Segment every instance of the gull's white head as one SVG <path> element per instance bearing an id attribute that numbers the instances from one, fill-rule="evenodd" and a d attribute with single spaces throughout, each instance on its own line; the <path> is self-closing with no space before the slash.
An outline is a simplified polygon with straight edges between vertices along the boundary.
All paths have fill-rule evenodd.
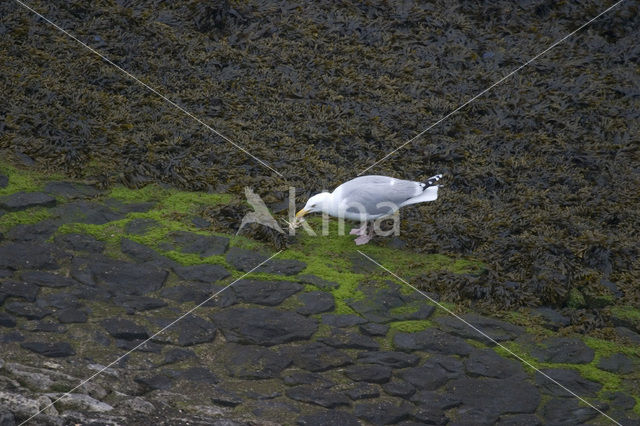
<path id="1" fill-rule="evenodd" d="M 304 208 L 297 212 L 296 218 L 300 218 L 309 213 L 317 212 L 321 212 L 326 209 L 331 198 L 331 193 L 327 192 L 323 192 L 313 196 L 309 198 Z"/>

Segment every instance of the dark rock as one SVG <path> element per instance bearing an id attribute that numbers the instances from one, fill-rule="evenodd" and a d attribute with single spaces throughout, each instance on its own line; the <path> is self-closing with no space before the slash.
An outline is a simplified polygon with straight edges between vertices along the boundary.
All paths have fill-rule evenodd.
<path id="1" fill-rule="evenodd" d="M 379 397 L 380 393 L 377 386 L 371 384 L 365 383 L 356 383 L 353 387 L 344 391 L 345 394 L 352 400 L 359 400 Z"/>
<path id="2" fill-rule="evenodd" d="M 367 363 L 383 365 L 393 368 L 403 368 L 416 366 L 420 359 L 417 355 L 391 351 L 372 351 L 370 352 L 362 352 L 358 354 L 358 361 L 362 363 Z"/>
<path id="3" fill-rule="evenodd" d="M 174 267 L 173 270 L 179 277 L 186 280 L 210 283 L 218 281 L 230 276 L 230 274 L 222 265 L 202 264 L 201 265 L 183 266 Z"/>
<path id="4" fill-rule="evenodd" d="M 20 347 L 27 349 L 44 356 L 49 357 L 63 357 L 75 355 L 75 352 L 69 343 L 63 342 L 57 342 L 53 343 L 49 342 L 22 342 Z"/>
<path id="5" fill-rule="evenodd" d="M 375 323 L 367 323 L 369 324 L 364 324 L 359 327 L 362 333 L 369 336 L 385 336 L 389 330 L 389 326 L 387 325 Z"/>
<path id="6" fill-rule="evenodd" d="M 426 330 L 414 333 L 409 333 L 399 332 L 394 335 L 393 340 L 393 344 L 397 349 L 405 351 L 412 351 L 417 350 L 435 353 L 466 356 L 471 353 L 474 348 L 461 338 L 448 334 L 434 328 L 428 328 Z"/>
<path id="7" fill-rule="evenodd" d="M 242 279 L 236 282 L 231 288 L 238 298 L 244 302 L 270 306 L 277 306 L 290 296 L 302 290 L 302 286 L 296 283 L 287 281 L 267 281 Z"/>
<path id="8" fill-rule="evenodd" d="M 56 261 L 56 254 L 53 246 L 49 244 L 39 244 L 19 242 L 15 242 L 0 246 L 0 268 L 6 268 L 15 270 L 26 269 L 56 269 L 59 267 Z"/>
<path id="9" fill-rule="evenodd" d="M 615 327 L 616 333 L 620 336 L 628 340 L 633 343 L 638 344 L 640 345 L 640 334 L 636 333 L 636 332 L 625 327 Z"/>
<path id="10" fill-rule="evenodd" d="M 16 420 L 14 414 L 9 411 L 5 411 L 4 409 L 0 409 L 0 426 L 15 426 L 16 424 Z M 5 176 L 0 176 L 0 188 L 2 188 L 2 178 Z M 4 187 L 5 185 L 6 187 L 6 181 L 5 183 Z"/>
<path id="11" fill-rule="evenodd" d="M 153 337 L 154 341 L 182 346 L 191 346 L 197 344 L 209 342 L 213 341 L 216 335 L 217 329 L 214 324 L 198 316 L 189 314 L 174 323 L 175 319 L 156 319 L 155 322 L 162 328 L 172 325 L 157 335 Z"/>
<path id="12" fill-rule="evenodd" d="M 218 377 L 209 370 L 203 367 L 191 367 L 184 370 L 171 371 L 171 375 L 178 379 L 193 381 L 203 382 L 213 384 L 219 383 Z"/>
<path id="13" fill-rule="evenodd" d="M 0 294 L 1 294 L 7 297 L 14 297 L 29 301 L 34 302 L 39 291 L 39 287 L 33 284 L 25 282 L 20 282 L 11 280 L 8 280 L 0 282 Z"/>
<path id="14" fill-rule="evenodd" d="M 523 380 L 509 379 L 502 380 L 489 378 L 478 379 L 470 378 L 460 378 L 448 384 L 447 389 L 448 395 L 461 401 L 465 408 L 476 408 L 495 415 L 522 413 L 534 413 L 541 399 L 540 394 L 533 385 Z"/>
<path id="15" fill-rule="evenodd" d="M 514 415 L 511 415 L 500 417 L 499 421 L 496 424 L 496 426 L 538 426 L 542 425 L 540 419 L 534 414 L 518 414 Z"/>
<path id="16" fill-rule="evenodd" d="M 104 205 L 93 202 L 83 201 L 75 201 L 60 205 L 52 209 L 52 213 L 64 223 L 81 223 L 99 225 L 105 224 L 112 221 L 123 219 L 127 213 L 117 212 Z"/>
<path id="17" fill-rule="evenodd" d="M 574 425 L 583 424 L 596 417 L 599 413 L 591 407 L 581 406 L 577 400 L 573 398 L 555 398 L 548 401 L 542 408 L 540 413 L 546 425 L 560 426 L 563 425 Z"/>
<path id="18" fill-rule="evenodd" d="M 624 410 L 628 410 L 632 409 L 636 405 L 636 401 L 633 397 L 626 393 L 619 391 L 614 392 L 605 392 L 604 397 L 608 399 L 612 406 L 613 407 Z"/>
<path id="19" fill-rule="evenodd" d="M 25 340 L 24 336 L 19 332 L 15 331 L 11 332 L 0 335 L 0 343 L 2 343 L 21 342 Z"/>
<path id="20" fill-rule="evenodd" d="M 607 371 L 615 373 L 625 374 L 629 373 L 633 371 L 633 363 L 631 359 L 621 353 L 617 353 L 610 356 L 601 358 L 598 364 L 598 368 Z"/>
<path id="21" fill-rule="evenodd" d="M 171 364 L 189 360 L 197 359 L 196 354 L 191 350 L 179 348 L 172 348 L 165 353 L 164 364 Z"/>
<path id="22" fill-rule="evenodd" d="M 363 324 L 367 322 L 366 320 L 357 315 L 349 314 L 325 314 L 321 317 L 323 325 L 324 324 L 335 327 L 350 327 L 356 325 Z"/>
<path id="23" fill-rule="evenodd" d="M 66 182 L 50 182 L 45 185 L 44 190 L 45 193 L 68 199 L 89 198 L 95 197 L 101 193 L 98 189 L 92 186 L 80 183 Z"/>
<path id="24" fill-rule="evenodd" d="M 114 297 L 114 303 L 118 306 L 124 307 L 127 311 L 127 313 L 132 313 L 156 309 L 167 306 L 166 302 L 160 299 L 143 296 L 128 296 L 124 295 Z"/>
<path id="25" fill-rule="evenodd" d="M 369 274 L 379 270 L 379 266 L 374 263 L 360 254 L 358 253 L 354 253 L 347 257 L 352 263 L 352 272 L 360 274 Z"/>
<path id="26" fill-rule="evenodd" d="M 396 396 L 405 399 L 407 399 L 413 395 L 416 391 L 415 387 L 403 381 L 395 380 L 390 382 L 383 385 L 383 388 L 386 393 L 392 396 Z"/>
<path id="27" fill-rule="evenodd" d="M 536 346 L 531 349 L 531 355 L 538 360 L 543 362 L 560 363 L 568 363 L 585 364 L 591 362 L 594 357 L 594 351 L 581 340 L 576 338 L 553 337 L 542 341 L 540 346 Z"/>
<path id="28" fill-rule="evenodd" d="M 213 288 L 209 285 L 205 288 L 194 283 L 190 283 L 185 285 L 178 285 L 162 289 L 160 295 L 164 298 L 166 298 L 183 303 L 186 302 L 192 302 L 199 304 L 210 298 L 215 292 L 215 288 Z M 218 304 L 218 306 L 228 306 L 236 303 L 236 296 L 231 292 L 225 291 L 224 294 L 218 296 L 215 298 L 224 299 L 227 303 L 225 304 Z M 205 305 L 209 307 L 209 302 Z"/>
<path id="29" fill-rule="evenodd" d="M 222 350 L 221 358 L 224 360 L 224 365 L 231 376 L 239 378 L 252 379 L 264 379 L 276 377 L 286 368 L 290 365 L 292 361 L 290 356 L 285 353 L 262 347 L 253 345 L 241 345 L 230 343 Z"/>
<path id="30" fill-rule="evenodd" d="M 58 225 L 52 221 L 46 220 L 35 224 L 20 224 L 13 227 L 6 233 L 6 238 L 10 240 L 24 242 L 34 242 L 43 241 L 43 242 L 53 235 L 58 230 Z"/>
<path id="31" fill-rule="evenodd" d="M 225 253 L 229 244 L 229 239 L 225 237 L 201 235 L 194 233 L 182 231 L 178 231 L 170 233 L 169 237 L 172 241 L 174 246 L 180 251 L 184 253 L 197 254 L 202 257 L 206 257 L 216 255 L 221 255 Z"/>
<path id="32" fill-rule="evenodd" d="M 209 395 L 213 403 L 217 405 L 221 405 L 227 407 L 234 407 L 239 405 L 244 401 L 238 395 L 231 391 L 218 386 L 210 391 Z"/>
<path id="33" fill-rule="evenodd" d="M 47 295 L 41 296 L 36 300 L 36 305 L 41 308 L 54 308 L 59 310 L 72 309 L 76 309 L 82 306 L 78 299 L 75 295 L 67 293 L 53 293 Z"/>
<path id="34" fill-rule="evenodd" d="M 498 342 L 514 339 L 525 332 L 524 328 L 499 320 L 474 314 L 466 314 L 460 317 Z M 493 344 L 491 341 L 455 317 L 440 317 L 435 320 L 444 331 L 452 333 L 463 338 L 469 338 L 480 341 L 487 344 Z"/>
<path id="35" fill-rule="evenodd" d="M 308 339 L 311 335 L 317 331 L 317 324 L 315 320 L 300 315 L 296 313 L 265 308 L 228 308 L 220 312 L 215 313 L 212 317 L 215 323 L 222 329 L 225 336 L 228 341 L 241 343 L 267 345 L 272 345 L 284 343 L 296 340 Z"/>
<path id="36" fill-rule="evenodd" d="M 145 328 L 129 320 L 118 318 L 111 318 L 100 321 L 100 324 L 112 337 L 126 340 L 141 339 L 146 339 L 149 335 Z"/>
<path id="37" fill-rule="evenodd" d="M 64 324 L 69 323 L 83 323 L 87 322 L 88 318 L 88 314 L 84 311 L 77 309 L 73 308 L 69 308 L 56 313 L 56 317 L 58 321 Z"/>
<path id="38" fill-rule="evenodd" d="M 247 272 L 251 270 L 261 263 L 269 258 L 257 252 L 243 249 L 237 247 L 233 247 L 228 252 L 226 258 L 227 262 L 240 271 Z M 306 268 L 306 264 L 298 260 L 288 259 L 272 259 L 267 262 L 255 270 L 255 272 L 271 273 L 281 275 L 293 275 L 297 274 Z"/>
<path id="39" fill-rule="evenodd" d="M 321 425 L 326 426 L 359 426 L 360 423 L 355 416 L 347 412 L 338 410 L 331 410 L 329 411 L 319 412 L 312 414 L 298 417 L 297 424 L 301 426 L 317 426 Z"/>
<path id="40" fill-rule="evenodd" d="M 498 418 L 499 414 L 487 408 L 481 407 L 463 407 L 458 408 L 455 418 L 456 421 L 452 422 L 452 426 L 481 425 L 489 426 L 495 424 Z"/>
<path id="41" fill-rule="evenodd" d="M 418 424 L 437 425 L 444 425 L 448 423 L 449 419 L 445 415 L 443 411 L 435 408 L 429 407 L 422 407 L 415 410 L 412 416 L 416 421 L 421 422 Z"/>
<path id="42" fill-rule="evenodd" d="M 373 365 L 354 365 L 350 366 L 345 369 L 345 375 L 355 381 L 364 381 L 374 383 L 384 383 L 388 382 L 391 376 L 391 369 L 385 366 L 372 364 Z"/>
<path id="43" fill-rule="evenodd" d="M 396 423 L 406 419 L 410 416 L 413 408 L 410 404 L 403 402 L 397 403 L 393 401 L 381 399 L 374 402 L 360 403 L 355 406 L 354 413 L 357 417 L 366 421 L 374 425 L 383 425 Z"/>
<path id="44" fill-rule="evenodd" d="M 3 209 L 7 211 L 18 211 L 34 207 L 53 207 L 56 203 L 56 198 L 41 192 L 21 192 L 23 191 L 0 197 L 0 209 Z"/>
<path id="45" fill-rule="evenodd" d="M 343 330 L 334 328 L 328 336 L 318 338 L 318 341 L 337 348 L 348 349 L 378 349 L 379 345 L 376 341 L 369 337 L 363 335 L 356 332 Z"/>
<path id="46" fill-rule="evenodd" d="M 591 396 L 595 396 L 602 387 L 600 383 L 588 380 L 582 377 L 577 371 L 568 369 L 541 369 L 542 372 L 573 392 L 582 397 Z M 538 372 L 535 372 L 535 380 L 540 390 L 544 393 L 560 397 L 573 397 L 573 395 L 563 388 Z"/>
<path id="47" fill-rule="evenodd" d="M 344 352 L 318 342 L 313 342 L 293 347 L 288 349 L 288 352 L 291 356 L 295 365 L 300 368 L 314 372 L 324 371 L 333 368 L 341 367 L 352 363 L 351 357 Z"/>
<path id="48" fill-rule="evenodd" d="M 69 250 L 86 252 L 89 253 L 103 253 L 106 244 L 87 234 L 81 234 L 73 233 L 71 234 L 64 234 L 56 236 L 55 240 L 61 247 Z"/>
<path id="49" fill-rule="evenodd" d="M 16 323 L 15 319 L 10 315 L 4 312 L 0 312 L 0 326 L 7 327 L 15 327 Z"/>
<path id="50" fill-rule="evenodd" d="M 319 405 L 327 408 L 331 408 L 343 405 L 350 405 L 349 399 L 343 394 L 332 391 L 329 390 L 306 385 L 302 385 L 293 387 L 286 390 L 285 393 L 288 397 L 295 400 Z"/>
<path id="51" fill-rule="evenodd" d="M 137 262 L 146 262 L 159 267 L 176 267 L 177 263 L 161 255 L 152 249 L 142 244 L 133 241 L 126 238 L 121 238 L 121 251 Z"/>
<path id="52" fill-rule="evenodd" d="M 7 187 L 9 182 L 9 178 L 5 175 L 0 174 L 0 189 Z"/>
<path id="53" fill-rule="evenodd" d="M 621 292 L 616 284 L 604 278 L 600 280 L 600 284 L 605 288 L 610 291 L 613 296 L 617 299 L 621 298 L 624 294 Z"/>
<path id="54" fill-rule="evenodd" d="M 469 376 L 482 376 L 502 379 L 517 375 L 524 375 L 525 373 L 520 362 L 501 357 L 494 351 L 490 349 L 476 349 L 471 353 L 469 357 L 465 362 L 466 370 Z"/>
<path id="55" fill-rule="evenodd" d="M 212 225 L 212 223 L 207 220 L 203 218 L 198 216 L 194 216 L 191 220 L 192 224 L 196 227 L 200 229 L 205 229 Z"/>
<path id="56" fill-rule="evenodd" d="M 49 321 L 39 321 L 35 322 L 28 322 L 23 325 L 23 329 L 34 332 L 60 333 L 64 333 L 68 330 L 62 325 Z"/>
<path id="57" fill-rule="evenodd" d="M 311 315 L 331 311 L 335 308 L 335 304 L 333 295 L 327 292 L 321 291 L 313 291 L 299 295 L 298 298 L 304 305 L 296 310 L 297 312 L 304 315 Z"/>
<path id="58" fill-rule="evenodd" d="M 411 396 L 411 401 L 421 407 L 427 407 L 434 408 L 440 411 L 444 411 L 461 405 L 462 401 L 453 397 L 447 393 L 440 393 L 432 391 L 420 391 Z"/>
<path id="59" fill-rule="evenodd" d="M 128 234 L 139 235 L 143 235 L 147 233 L 150 229 L 158 225 L 158 222 L 153 219 L 145 218 L 137 218 L 131 220 L 125 224 L 124 232 Z"/>
<path id="60" fill-rule="evenodd" d="M 160 375 L 148 376 L 139 376 L 134 378 L 134 381 L 142 385 L 147 391 L 156 390 L 163 390 L 170 389 L 172 385 L 172 380 L 164 374 L 158 374 Z"/>
<path id="61" fill-rule="evenodd" d="M 162 352 L 162 346 L 156 343 L 148 341 L 144 339 L 116 339 L 115 342 L 116 347 L 127 351 L 136 349 L 136 351 L 152 353 L 159 354 Z"/>
<path id="62" fill-rule="evenodd" d="M 81 280 L 87 280 L 86 284 L 91 285 L 95 283 L 102 285 L 112 294 L 117 295 L 143 295 L 149 292 L 158 290 L 164 283 L 168 274 L 166 270 L 161 270 L 154 266 L 143 264 L 136 264 L 107 258 L 91 259 L 81 259 L 75 258 L 72 263 L 72 273 L 75 278 Z"/>
<path id="63" fill-rule="evenodd" d="M 110 208 L 126 216 L 127 214 L 132 213 L 143 213 L 148 211 L 152 209 L 156 204 L 155 202 L 147 202 L 129 203 L 125 203 L 119 200 L 112 198 L 107 198 L 104 203 Z"/>
<path id="64" fill-rule="evenodd" d="M 328 281 L 314 275 L 308 274 L 304 274 L 306 275 L 301 275 L 295 278 L 299 281 L 306 284 L 311 284 L 322 289 L 333 289 L 339 287 L 339 283 Z"/>
<path id="65" fill-rule="evenodd" d="M 14 272 L 7 269 L 0 269 L 0 279 L 3 278 L 7 278 L 12 276 Z M 0 242 L 2 239 L 0 234 L 0 236 Z"/>
<path id="66" fill-rule="evenodd" d="M 79 284 L 78 282 L 70 278 L 60 275 L 42 271 L 25 271 L 21 273 L 21 278 L 27 283 L 33 284 L 44 287 L 60 288 L 64 287 L 73 286 Z"/>
<path id="67" fill-rule="evenodd" d="M 419 389 L 424 390 L 434 390 L 439 388 L 450 380 L 459 377 L 463 374 L 463 367 L 461 362 L 457 358 L 438 355 L 435 355 L 427 360 L 422 366 L 410 368 L 403 370 L 398 373 L 399 377 Z"/>
<path id="68" fill-rule="evenodd" d="M 327 379 L 320 374 L 303 371 L 295 371 L 288 374 L 283 377 L 283 382 L 290 386 L 300 385 L 304 384 L 313 385 L 316 387 L 323 387 L 327 388 L 336 384 L 334 382 Z"/>
<path id="69" fill-rule="evenodd" d="M 53 313 L 53 310 L 46 308 L 41 308 L 36 306 L 31 303 L 16 302 L 12 302 L 5 305 L 5 310 L 10 313 L 32 320 L 37 319 L 41 319 Z"/>

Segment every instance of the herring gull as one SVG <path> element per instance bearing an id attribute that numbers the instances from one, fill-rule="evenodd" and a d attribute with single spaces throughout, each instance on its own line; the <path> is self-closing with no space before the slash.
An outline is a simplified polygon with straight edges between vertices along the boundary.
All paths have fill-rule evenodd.
<path id="1" fill-rule="evenodd" d="M 392 177 L 376 175 L 362 176 L 343 183 L 332 192 L 323 192 L 310 197 L 304 208 L 296 214 L 296 219 L 300 219 L 306 214 L 314 212 L 322 212 L 334 217 L 364 222 L 361 227 L 352 229 L 350 233 L 358 236 L 355 241 L 357 245 L 365 244 L 372 238 L 374 226 L 367 232 L 368 222 L 393 215 L 400 208 L 408 205 L 436 200 L 438 195 L 438 188 L 442 185 L 433 185 L 443 176 L 439 174 L 430 178 L 425 182 L 420 182 L 397 179 Z"/>

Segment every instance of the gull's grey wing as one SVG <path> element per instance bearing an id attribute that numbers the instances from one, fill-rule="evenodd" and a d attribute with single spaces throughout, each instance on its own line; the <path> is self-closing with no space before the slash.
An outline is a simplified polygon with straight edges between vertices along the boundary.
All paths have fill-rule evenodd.
<path id="1" fill-rule="evenodd" d="M 368 215 L 379 216 L 389 214 L 398 209 L 400 204 L 422 193 L 423 189 L 422 183 L 397 179 L 390 177 L 373 175 L 371 176 L 362 176 L 344 183 L 337 188 L 333 193 L 338 193 L 340 197 L 344 202 L 347 207 L 346 211 L 355 213 L 359 212 L 358 208 L 353 206 L 362 205 Z M 393 203 L 397 207 L 383 206 L 378 207 L 377 205 L 383 202 Z"/>

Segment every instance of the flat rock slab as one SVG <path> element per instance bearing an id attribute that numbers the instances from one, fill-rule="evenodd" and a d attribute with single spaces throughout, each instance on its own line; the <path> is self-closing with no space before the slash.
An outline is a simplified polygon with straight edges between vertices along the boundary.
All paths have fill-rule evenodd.
<path id="1" fill-rule="evenodd" d="M 41 271 L 24 271 L 21 274 L 21 279 L 27 283 L 43 287 L 60 288 L 78 285 L 79 283 L 71 278 L 66 277 L 58 274 Z"/>
<path id="2" fill-rule="evenodd" d="M 94 259 L 88 258 L 74 258 L 72 264 L 72 276 L 87 285 L 101 285 L 110 293 L 116 295 L 142 295 L 160 289 L 168 276 L 168 272 L 151 265 L 143 264 L 136 264 L 108 258 L 103 257 Z"/>
<path id="3" fill-rule="evenodd" d="M 126 213 L 115 211 L 104 205 L 96 202 L 84 201 L 75 201 L 60 205 L 52 209 L 52 213 L 64 223 L 80 223 L 100 225 L 113 221 L 123 219 L 126 215 Z"/>
<path id="4" fill-rule="evenodd" d="M 327 408 L 331 408 L 343 405 L 350 405 L 350 402 L 346 395 L 333 391 L 306 385 L 301 385 L 286 390 L 286 396 L 295 400 L 305 402 L 322 406 Z"/>
<path id="5" fill-rule="evenodd" d="M 278 377 L 281 372 L 290 365 L 292 361 L 291 357 L 284 353 L 260 346 L 252 345 L 242 345 L 229 343 L 222 350 L 221 357 L 224 361 L 224 365 L 230 375 L 237 378 L 250 379 L 265 379 Z"/>
<path id="6" fill-rule="evenodd" d="M 9 178 L 5 175 L 0 174 L 0 189 L 3 188 L 7 187 L 9 182 Z"/>
<path id="7" fill-rule="evenodd" d="M 359 426 L 360 424 L 356 417 L 346 411 L 334 410 L 319 412 L 298 417 L 296 424 L 302 426 L 315 426 L 319 425 L 334 426 Z"/>
<path id="8" fill-rule="evenodd" d="M 175 319 L 155 319 L 156 324 L 163 328 L 173 323 L 170 327 L 154 337 L 153 341 L 164 343 L 168 343 L 181 346 L 190 346 L 213 341 L 217 332 L 217 328 L 213 323 L 193 314 L 190 314 L 175 323 Z"/>
<path id="9" fill-rule="evenodd" d="M 45 185 L 43 192 L 59 197 L 68 199 L 91 198 L 101 194 L 101 191 L 93 186 L 79 183 L 61 181 L 59 182 L 50 182 Z"/>
<path id="10" fill-rule="evenodd" d="M 488 378 L 460 378 L 450 383 L 446 388 L 452 397 L 461 401 L 464 407 L 481 409 L 497 415 L 523 413 L 533 413 L 537 408 L 541 399 L 540 394 L 534 385 L 522 380 L 515 380 L 509 379 L 503 380 Z"/>
<path id="11" fill-rule="evenodd" d="M 405 369 L 399 372 L 398 376 L 418 389 L 423 390 L 435 390 L 441 387 L 450 380 L 460 377 L 464 374 L 464 370 L 462 364 L 457 358 L 438 355 L 428 359 L 422 366 Z"/>
<path id="12" fill-rule="evenodd" d="M 338 314 L 328 313 L 321 316 L 322 323 L 330 326 L 337 327 L 349 327 L 353 326 L 367 323 L 367 320 L 357 315 L 351 314 Z"/>
<path id="13" fill-rule="evenodd" d="M 369 337 L 356 332 L 339 329 L 332 329 L 329 335 L 318 338 L 318 341 L 333 347 L 345 349 L 361 349 L 374 350 L 379 348 L 379 345 L 376 341 Z"/>
<path id="14" fill-rule="evenodd" d="M 304 293 L 298 296 L 298 299 L 304 304 L 296 310 L 297 312 L 304 315 L 311 315 L 331 311 L 335 309 L 335 302 L 332 294 L 324 291 L 313 291 Z"/>
<path id="15" fill-rule="evenodd" d="M 375 402 L 366 402 L 360 403 L 355 406 L 354 413 L 357 417 L 369 423 L 376 425 L 394 424 L 406 419 L 410 416 L 414 408 L 412 405 L 401 400 L 379 400 Z"/>
<path id="16" fill-rule="evenodd" d="M 318 342 L 313 342 L 287 348 L 287 352 L 291 357 L 295 365 L 300 368 L 313 372 L 319 372 L 348 365 L 353 362 L 352 358 L 346 353 L 342 351 Z"/>
<path id="17" fill-rule="evenodd" d="M 583 424 L 593 419 L 600 414 L 591 407 L 581 406 L 577 400 L 573 398 L 555 398 L 548 401 L 544 406 L 541 411 L 542 416 L 546 424 L 555 426 L 566 425 L 574 425 Z"/>
<path id="18" fill-rule="evenodd" d="M 212 315 L 212 319 L 222 330 L 228 341 L 250 344 L 256 344 L 269 346 L 299 340 L 309 339 L 317 330 L 318 326 L 316 321 L 293 312 L 281 311 L 268 308 L 228 308 Z"/>
<path id="19" fill-rule="evenodd" d="M 474 349 L 471 345 L 461 338 L 444 332 L 434 328 L 430 328 L 416 333 L 409 333 L 399 332 L 394 335 L 393 339 L 393 343 L 396 348 L 403 351 L 412 351 L 417 350 L 435 353 L 466 356 L 470 354 Z"/>
<path id="20" fill-rule="evenodd" d="M 22 342 L 20 346 L 31 351 L 47 357 L 65 357 L 75 355 L 75 352 L 69 343 L 63 342 L 57 342 L 53 343 L 49 342 Z"/>
<path id="21" fill-rule="evenodd" d="M 50 308 L 41 308 L 32 303 L 20 302 L 11 302 L 5 304 L 5 310 L 10 313 L 19 316 L 24 317 L 30 320 L 38 320 L 52 314 L 54 310 Z"/>
<path id="22" fill-rule="evenodd" d="M 560 363 L 566 363 L 585 364 L 591 362 L 594 357 L 594 351 L 581 340 L 576 338 L 554 337 L 542 341 L 541 344 L 536 346 L 531 349 L 531 355 L 538 360 L 543 362 Z"/>
<path id="23" fill-rule="evenodd" d="M 339 287 L 339 283 L 325 280 L 321 278 L 314 275 L 308 274 L 304 274 L 306 275 L 301 275 L 296 278 L 300 282 L 313 285 L 322 289 L 333 289 Z"/>
<path id="24" fill-rule="evenodd" d="M 148 218 L 135 218 L 126 223 L 124 229 L 125 233 L 129 234 L 138 235 L 143 235 L 150 231 L 154 227 L 158 225 L 158 223 L 156 220 Z"/>
<path id="25" fill-rule="evenodd" d="M 261 254 L 257 252 L 243 249 L 236 247 L 232 247 L 226 255 L 226 260 L 235 268 L 241 271 L 246 272 L 250 271 L 261 263 L 270 257 Z M 277 259 L 273 258 L 255 270 L 257 272 L 269 273 L 281 275 L 294 275 L 303 271 L 306 267 L 305 263 L 297 260 L 289 259 Z"/>
<path id="26" fill-rule="evenodd" d="M 26 269 L 57 269 L 59 266 L 57 262 L 58 254 L 55 249 L 51 244 L 45 243 L 40 244 L 19 242 L 14 242 L 0 246 L 0 268 L 6 268 L 15 270 Z"/>
<path id="27" fill-rule="evenodd" d="M 207 283 L 215 282 L 230 276 L 230 273 L 222 265 L 202 264 L 201 265 L 183 266 L 178 266 L 173 268 L 174 271 L 180 278 L 191 281 L 197 281 Z"/>
<path id="28" fill-rule="evenodd" d="M 2 299 L 2 294 L 6 297 L 13 297 L 20 298 L 27 301 L 34 302 L 38 293 L 40 288 L 36 285 L 25 282 L 21 282 L 12 280 L 5 280 L 0 282 L 0 299 Z"/>
<path id="29" fill-rule="evenodd" d="M 466 321 L 489 336 L 495 341 L 500 342 L 508 340 L 512 340 L 525 333 L 525 328 L 496 319 L 475 314 L 466 314 L 461 317 Z M 457 318 L 453 317 L 442 317 L 435 320 L 439 325 L 441 329 L 454 334 L 463 338 L 469 338 L 483 342 L 487 344 L 494 344 L 491 341 Z"/>
<path id="30" fill-rule="evenodd" d="M 502 357 L 491 349 L 476 349 L 471 353 L 469 357 L 465 362 L 466 371 L 469 376 L 479 376 L 503 379 L 514 376 L 525 377 L 525 372 L 520 362 Z"/>
<path id="31" fill-rule="evenodd" d="M 381 365 L 371 364 L 369 365 L 353 365 L 346 368 L 344 372 L 349 379 L 356 381 L 362 381 L 381 384 L 388 382 L 391 377 L 392 372 L 391 368 Z"/>
<path id="32" fill-rule="evenodd" d="M 65 234 L 56 236 L 55 240 L 61 247 L 69 250 L 86 252 L 89 253 L 103 253 L 106 244 L 87 234 L 82 234 L 72 233 L 70 234 Z"/>
<path id="33" fill-rule="evenodd" d="M 287 298 L 302 290 L 303 287 L 299 284 L 287 281 L 270 281 L 250 280 L 242 279 L 235 283 L 230 289 L 236 294 L 237 298 L 244 302 L 270 306 L 275 306 L 280 304 Z"/>
<path id="34" fill-rule="evenodd" d="M 368 352 L 362 352 L 358 354 L 358 363 L 364 363 L 377 364 L 393 368 L 403 368 L 412 367 L 418 364 L 420 357 L 414 354 L 408 354 L 403 352 L 385 351 L 370 351 Z"/>
<path id="35" fill-rule="evenodd" d="M 43 242 L 53 235 L 58 229 L 59 225 L 53 221 L 47 220 L 34 224 L 21 224 L 14 226 L 7 232 L 6 237 L 8 240 L 27 242 L 37 242 L 41 241 Z"/>
<path id="36" fill-rule="evenodd" d="M 633 361 L 628 357 L 622 353 L 618 353 L 610 356 L 601 358 L 598 364 L 598 368 L 614 373 L 627 374 L 633 371 Z"/>
<path id="37" fill-rule="evenodd" d="M 559 383 L 582 397 L 587 396 L 596 396 L 597 392 L 602 388 L 602 384 L 583 378 L 577 371 L 569 369 L 542 369 L 541 371 Z M 535 377 L 536 383 L 542 392 L 550 395 L 562 397 L 572 397 L 573 395 L 540 373 L 536 372 Z"/>
<path id="38" fill-rule="evenodd" d="M 169 234 L 168 237 L 171 242 L 169 245 L 172 249 L 180 251 L 184 253 L 197 254 L 202 257 L 206 257 L 216 255 L 221 255 L 225 253 L 229 245 L 229 239 L 225 237 L 204 235 L 183 231 L 177 231 Z"/>
<path id="39" fill-rule="evenodd" d="M 100 321 L 100 324 L 109 334 L 115 338 L 127 340 L 140 339 L 145 339 L 150 336 L 145 328 L 129 320 L 118 318 L 111 318 Z"/>
<path id="40" fill-rule="evenodd" d="M 0 209 L 8 211 L 19 211 L 34 207 L 52 207 L 56 205 L 56 198 L 42 192 L 18 192 L 10 195 L 0 197 Z"/>
<path id="41" fill-rule="evenodd" d="M 167 302 L 163 300 L 155 298 L 143 296 L 129 296 L 123 295 L 114 297 L 114 302 L 117 306 L 121 306 L 125 308 L 129 312 L 134 313 L 139 311 L 143 311 L 152 310 L 160 308 L 167 306 Z"/>

